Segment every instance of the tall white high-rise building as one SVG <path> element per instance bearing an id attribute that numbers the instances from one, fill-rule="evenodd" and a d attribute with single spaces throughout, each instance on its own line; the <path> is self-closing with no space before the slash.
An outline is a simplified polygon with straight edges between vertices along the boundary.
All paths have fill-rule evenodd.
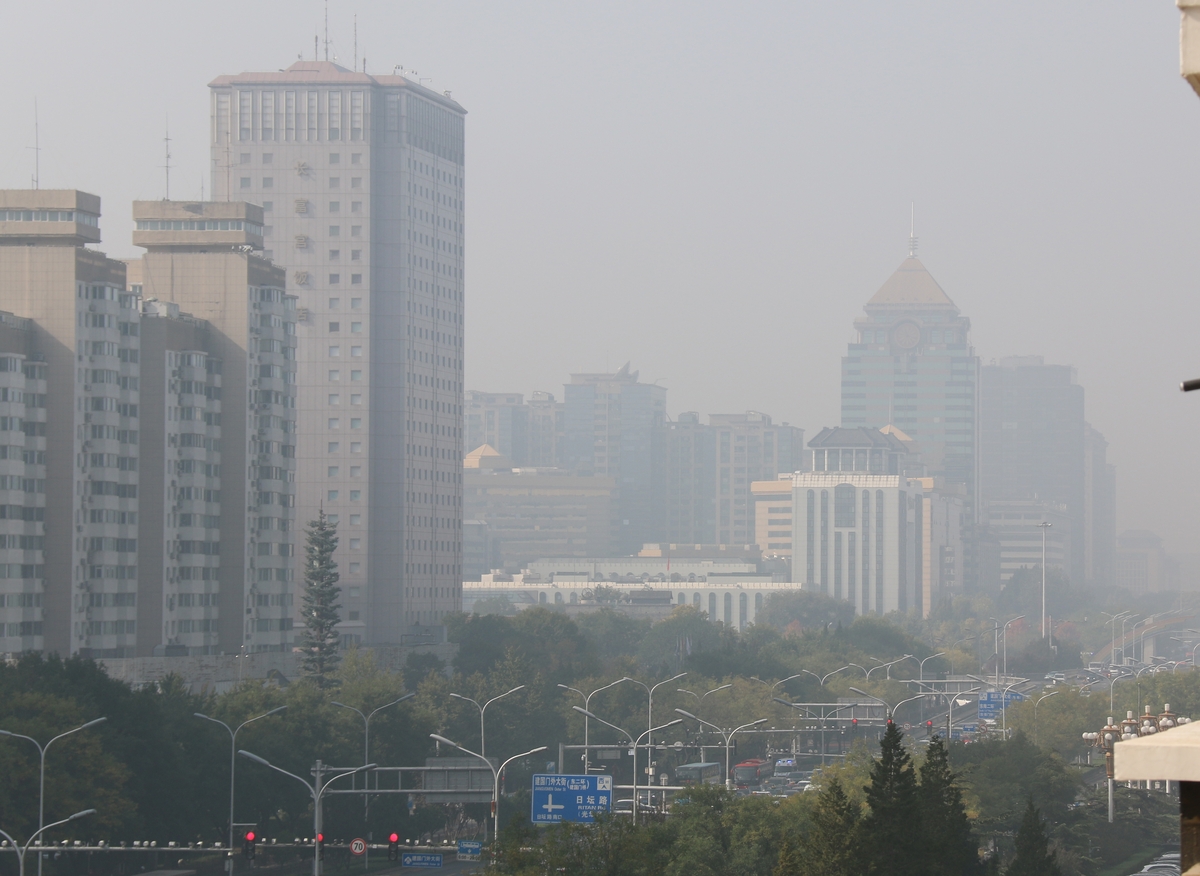
<path id="1" fill-rule="evenodd" d="M 211 83 L 211 151 L 215 200 L 244 200 L 263 206 L 265 254 L 287 270 L 288 291 L 298 296 L 296 519 L 302 526 L 322 509 L 338 524 L 344 642 L 395 643 L 414 625 L 434 625 L 461 605 L 462 437 L 464 294 L 464 109 L 450 98 L 397 75 L 373 76 L 326 62 L 297 62 L 284 71 L 221 76 Z"/>

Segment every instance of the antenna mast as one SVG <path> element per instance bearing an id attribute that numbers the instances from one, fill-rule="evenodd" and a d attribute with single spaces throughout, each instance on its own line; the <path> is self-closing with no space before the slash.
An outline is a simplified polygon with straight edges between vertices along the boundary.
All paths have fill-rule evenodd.
<path id="1" fill-rule="evenodd" d="M 164 200 L 170 200 L 170 171 L 171 167 L 170 163 L 171 155 L 169 149 L 169 144 L 172 140 L 169 136 L 169 115 L 168 115 L 165 127 L 164 145 L 165 161 L 164 165 L 165 177 L 165 195 Z"/>
<path id="2" fill-rule="evenodd" d="M 909 248 L 909 258 L 915 258 L 917 253 L 918 239 L 915 233 L 915 203 L 910 203 L 910 225 Z"/>
<path id="3" fill-rule="evenodd" d="M 325 0 L 324 9 L 324 60 L 329 61 L 329 47 L 328 14 L 328 0 Z"/>
<path id="4" fill-rule="evenodd" d="M 358 69 L 357 38 L 357 16 L 355 12 L 353 19 L 353 49 L 354 69 L 356 73 Z"/>
<path id="5" fill-rule="evenodd" d="M 40 188 L 40 151 L 39 128 L 37 98 L 34 98 L 35 122 L 35 147 L 30 147 L 35 153 L 35 169 L 32 180 L 34 191 Z"/>

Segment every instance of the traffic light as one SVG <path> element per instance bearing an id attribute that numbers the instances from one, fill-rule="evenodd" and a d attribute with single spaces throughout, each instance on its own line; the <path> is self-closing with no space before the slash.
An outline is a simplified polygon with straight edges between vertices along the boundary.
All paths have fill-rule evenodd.
<path id="1" fill-rule="evenodd" d="M 257 834 L 252 830 L 246 832 L 244 836 L 243 853 L 244 857 L 250 860 L 254 860 L 256 853 L 256 848 Z"/>
<path id="2" fill-rule="evenodd" d="M 399 860 L 399 856 L 398 833 L 392 832 L 389 836 L 388 859 L 390 861 L 395 861 Z"/>
<path id="3" fill-rule="evenodd" d="M 858 725 L 858 720 L 857 718 L 853 718 L 851 719 L 852 729 L 856 729 Z"/>
<path id="4" fill-rule="evenodd" d="M 932 727 L 933 729 L 933 724 L 932 720 L 927 720 L 926 722 L 927 736 L 931 737 L 933 732 Z"/>
<path id="5" fill-rule="evenodd" d="M 317 844 L 317 855 L 319 860 L 324 860 L 324 840 L 323 833 L 318 833 L 316 838 Z"/>

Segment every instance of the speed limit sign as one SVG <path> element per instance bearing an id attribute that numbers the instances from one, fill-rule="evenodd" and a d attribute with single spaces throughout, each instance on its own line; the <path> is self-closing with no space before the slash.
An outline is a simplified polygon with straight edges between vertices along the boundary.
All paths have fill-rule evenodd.
<path id="1" fill-rule="evenodd" d="M 362 856 L 366 851 L 366 841 L 360 838 L 354 838 L 350 844 L 350 851 L 353 856 Z"/>

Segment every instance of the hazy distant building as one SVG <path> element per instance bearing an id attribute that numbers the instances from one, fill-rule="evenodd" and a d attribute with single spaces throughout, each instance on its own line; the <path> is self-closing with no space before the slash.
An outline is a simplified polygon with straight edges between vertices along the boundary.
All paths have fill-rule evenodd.
<path id="1" fill-rule="evenodd" d="M 773 478 L 782 473 L 803 470 L 803 430 L 786 424 L 775 425 L 768 415 L 753 411 L 742 414 L 712 414 L 709 418 L 716 458 L 714 476 L 716 543 L 733 545 L 754 543 L 756 537 L 754 507 L 751 487 L 752 481 Z"/>
<path id="2" fill-rule="evenodd" d="M 575 558 L 610 555 L 612 548 L 612 503 L 614 484 L 610 477 L 581 475 L 558 469 L 519 468 L 493 448 L 485 445 L 465 456 L 463 467 L 463 486 L 467 518 L 485 525 L 485 532 L 474 531 L 472 536 L 486 538 L 484 545 L 472 545 L 473 552 L 484 554 L 490 563 L 485 571 L 496 569 L 518 572 L 539 558 Z"/>
<path id="3" fill-rule="evenodd" d="M 15 351 L 0 368 L 27 368 L 34 383 L 19 391 L 44 394 L 45 410 L 25 408 L 20 430 L 7 429 L 5 445 L 33 454 L 33 467 L 0 498 L 5 514 L 22 516 L 26 525 L 6 549 L 9 577 L 1 586 L 20 601 L 41 593 L 44 650 L 65 655 L 133 656 L 137 636 L 138 444 L 139 313 L 134 296 L 126 291 L 125 265 L 85 246 L 99 242 L 100 198 L 74 190 L 15 190 L 0 192 L 0 307 L 30 320 L 26 357 Z M 40 539 L 44 517 L 44 551 L 21 552 L 21 537 Z M 41 446 L 37 440 L 44 433 L 44 475 L 38 478 Z M 44 502 L 24 492 L 27 478 L 35 494 L 44 488 Z"/>
<path id="4" fill-rule="evenodd" d="M 838 428 L 826 427 L 809 441 L 809 461 L 808 470 L 816 472 L 855 472 L 919 476 L 924 472 L 919 469 L 912 444 L 903 433 L 893 429 L 888 431 L 870 427 Z"/>
<path id="5" fill-rule="evenodd" d="M 790 558 L 792 554 L 792 475 L 771 480 L 752 481 L 751 493 L 754 500 L 755 526 L 755 542 L 766 557 Z"/>
<path id="6" fill-rule="evenodd" d="M 1001 583 L 1008 581 L 1015 572 L 1023 568 L 1040 568 L 1042 563 L 1042 521 L 1052 524 L 1046 531 L 1046 566 L 1067 574 L 1072 566 L 1076 549 L 1073 539 L 1072 520 L 1065 506 L 1057 503 L 1031 499 L 997 499 L 989 502 L 985 510 L 988 532 L 999 546 L 999 579 Z"/>
<path id="7" fill-rule="evenodd" d="M 964 520 L 965 575 L 967 586 L 974 586 L 973 542 L 977 495 L 979 360 L 969 342 L 970 323 L 914 255 L 915 249 L 865 306 L 866 316 L 855 320 L 856 341 L 851 343 L 842 364 L 842 427 L 882 427 L 892 423 L 919 444 L 925 475 L 965 485 Z"/>
<path id="8" fill-rule="evenodd" d="M 1115 556 L 1116 585 L 1136 594 L 1154 593 L 1166 589 L 1168 580 L 1168 558 L 1161 539 L 1156 533 L 1144 530 L 1125 530 L 1118 535 Z"/>
<path id="9" fill-rule="evenodd" d="M 619 554 L 632 554 L 645 542 L 661 541 L 665 526 L 666 494 L 665 438 L 666 408 L 666 388 L 657 385 L 641 383 L 627 364 L 613 374 L 573 374 L 565 389 L 562 459 L 565 467 L 582 474 L 611 477 L 616 484 L 614 548 Z"/>
<path id="10" fill-rule="evenodd" d="M 294 645 L 293 622 L 297 606 L 294 561 L 298 539 L 296 515 L 297 364 L 296 299 L 285 292 L 285 270 L 262 257 L 262 208 L 242 202 L 179 202 L 135 201 L 133 242 L 148 252 L 130 267 L 131 285 L 145 300 L 142 370 L 143 477 L 140 531 L 142 546 L 139 653 L 148 654 L 160 646 L 196 654 L 283 651 Z M 361 638 L 364 624 L 352 602 L 343 634 Z M 342 567 L 354 552 L 338 550 Z"/>
<path id="11" fill-rule="evenodd" d="M 469 452 L 484 445 L 491 446 L 516 465 L 529 465 L 529 408 L 525 405 L 522 393 L 488 393 L 469 389 L 465 396 L 464 431 L 465 437 L 464 452 Z"/>
<path id="12" fill-rule="evenodd" d="M 222 76 L 210 83 L 212 122 L 210 141 L 213 187 L 217 200 L 244 199 L 263 206 L 265 254 L 287 269 L 290 290 L 298 296 L 297 519 L 306 524 L 321 508 L 338 520 L 343 611 L 360 617 L 363 642 L 396 642 L 412 624 L 435 624 L 460 605 L 462 539 L 461 462 L 463 450 L 464 198 L 464 109 L 454 100 L 398 75 L 367 75 L 327 62 L 298 61 L 285 70 Z"/>
<path id="13" fill-rule="evenodd" d="M 1084 462 L 1084 505 L 1083 550 L 1085 563 L 1084 580 L 1104 586 L 1112 586 L 1115 582 L 1116 520 L 1116 478 L 1115 465 L 1106 461 L 1108 442 L 1100 432 L 1085 423 Z"/>
<path id="14" fill-rule="evenodd" d="M 666 516 L 665 533 L 669 543 L 711 544 L 716 542 L 716 469 L 715 432 L 701 422 L 697 412 L 683 412 L 672 422 L 666 424 Z"/>
<path id="15" fill-rule="evenodd" d="M 920 611 L 920 501 L 924 491 L 921 483 L 898 474 L 818 471 L 793 475 L 792 577 L 806 588 L 853 603 L 858 614 Z"/>

